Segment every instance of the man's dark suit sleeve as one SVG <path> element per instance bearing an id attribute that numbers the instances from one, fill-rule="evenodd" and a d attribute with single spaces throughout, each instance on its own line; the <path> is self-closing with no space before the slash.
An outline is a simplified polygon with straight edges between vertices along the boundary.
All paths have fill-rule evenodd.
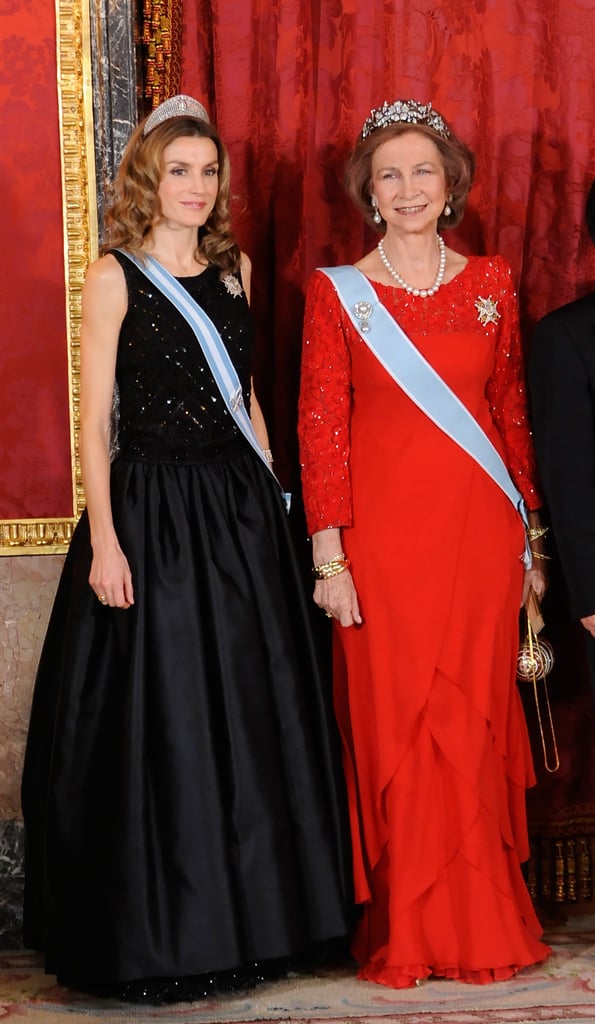
<path id="1" fill-rule="evenodd" d="M 585 365 L 584 355 L 564 320 L 552 312 L 540 322 L 533 337 L 529 376 L 535 444 L 539 469 L 550 512 L 555 539 L 569 591 L 571 612 L 578 619 L 595 613 L 595 408 L 592 387 L 595 381 L 592 375 L 594 367 Z"/>

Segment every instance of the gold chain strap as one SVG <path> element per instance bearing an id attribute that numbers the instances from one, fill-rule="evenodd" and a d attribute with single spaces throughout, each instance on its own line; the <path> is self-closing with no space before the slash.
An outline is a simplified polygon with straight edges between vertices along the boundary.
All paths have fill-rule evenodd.
<path id="1" fill-rule="evenodd" d="M 531 671 L 534 695 L 545 765 L 546 770 L 550 773 L 555 773 L 559 768 L 560 764 L 551 708 L 546 675 L 543 676 L 544 689 L 555 764 L 553 766 L 549 764 L 548 754 L 539 700 L 535 663 L 534 646 L 536 638 L 528 615 L 527 617 L 527 637 L 530 655 Z"/>

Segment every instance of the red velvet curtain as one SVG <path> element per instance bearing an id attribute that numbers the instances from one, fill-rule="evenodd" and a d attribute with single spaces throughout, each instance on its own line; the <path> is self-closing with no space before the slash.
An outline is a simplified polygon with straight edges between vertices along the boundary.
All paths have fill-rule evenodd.
<path id="1" fill-rule="evenodd" d="M 294 417 L 303 289 L 314 266 L 356 259 L 368 243 L 359 217 L 343 194 L 342 173 L 346 156 L 370 107 L 400 96 L 433 101 L 478 155 L 478 174 L 463 225 L 448 241 L 466 251 L 503 253 L 514 267 L 526 325 L 595 283 L 595 261 L 582 227 L 585 193 L 595 170 L 595 79 L 593 72 L 595 0 L 371 0 L 183 0 L 182 89 L 206 102 L 230 151 L 237 197 L 236 222 L 241 241 L 254 261 L 254 308 L 263 332 L 261 386 L 283 472 L 291 478 L 295 475 Z"/>
<path id="2" fill-rule="evenodd" d="M 353 261 L 373 243 L 342 190 L 344 161 L 366 114 L 386 98 L 409 97 L 433 103 L 478 154 L 477 176 L 462 227 L 446 235 L 450 244 L 466 252 L 503 254 L 510 260 L 518 286 L 526 341 L 536 320 L 551 309 L 595 287 L 595 253 L 583 228 L 585 195 L 595 172 L 595 79 L 593 72 L 595 0 L 316 0 L 184 0 L 181 89 L 207 104 L 232 157 L 236 225 L 241 243 L 253 260 L 253 305 L 259 328 L 257 384 L 272 432 L 277 466 L 285 482 L 295 489 L 298 483 L 295 419 L 304 287 L 314 266 Z M 595 832 L 595 762 L 591 708 L 577 638 L 557 597 L 552 598 L 555 638 L 561 653 L 552 686 L 563 764 L 559 775 L 544 778 L 532 798 L 532 813 L 542 837 Z M 539 736 L 535 734 L 535 746 L 539 768 Z"/>

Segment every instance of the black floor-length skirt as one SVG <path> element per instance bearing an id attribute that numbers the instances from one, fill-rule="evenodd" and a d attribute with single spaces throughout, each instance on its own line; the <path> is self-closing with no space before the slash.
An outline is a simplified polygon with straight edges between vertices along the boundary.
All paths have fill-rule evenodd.
<path id="1" fill-rule="evenodd" d="M 112 501 L 117 535 L 131 565 L 136 603 L 128 611 L 101 606 L 88 584 L 91 553 L 86 513 L 75 531 L 60 582 L 37 676 L 26 754 L 22 793 L 26 838 L 25 944 L 44 950 L 48 972 L 98 981 L 194 975 L 291 955 L 346 932 L 349 881 L 333 723 L 316 664 L 303 591 L 278 487 L 254 454 L 240 445 L 234 455 L 205 463 L 185 465 L 116 460 L 112 468 Z"/>

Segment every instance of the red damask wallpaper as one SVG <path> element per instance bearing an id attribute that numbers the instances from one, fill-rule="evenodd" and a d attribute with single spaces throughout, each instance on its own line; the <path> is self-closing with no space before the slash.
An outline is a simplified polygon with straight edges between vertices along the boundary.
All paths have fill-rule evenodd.
<path id="1" fill-rule="evenodd" d="M 67 517 L 73 516 L 72 479 L 70 445 L 63 232 L 57 90 L 55 0 L 0 0 L 0 118 L 1 132 L 0 177 L 2 204 L 0 223 L 0 519 Z"/>

